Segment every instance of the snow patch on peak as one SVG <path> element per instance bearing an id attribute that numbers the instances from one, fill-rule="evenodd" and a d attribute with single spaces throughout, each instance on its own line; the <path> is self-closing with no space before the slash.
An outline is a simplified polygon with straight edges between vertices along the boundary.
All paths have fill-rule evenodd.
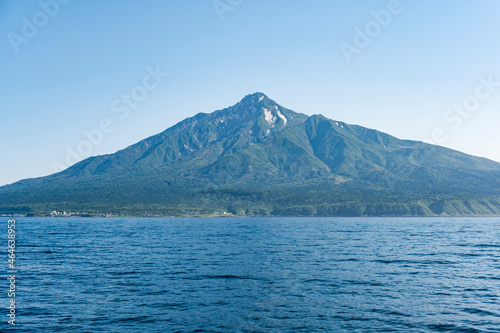
<path id="1" fill-rule="evenodd" d="M 287 123 L 287 118 L 281 113 L 277 107 L 276 106 L 278 116 L 284 121 L 284 127 Z"/>
<path id="2" fill-rule="evenodd" d="M 276 119 L 273 115 L 271 111 L 266 108 L 263 108 L 266 121 L 270 124 L 272 124 L 275 120 Z"/>
<path id="3" fill-rule="evenodd" d="M 258 101 L 261 102 L 264 98 L 264 96 L 261 96 Z"/>

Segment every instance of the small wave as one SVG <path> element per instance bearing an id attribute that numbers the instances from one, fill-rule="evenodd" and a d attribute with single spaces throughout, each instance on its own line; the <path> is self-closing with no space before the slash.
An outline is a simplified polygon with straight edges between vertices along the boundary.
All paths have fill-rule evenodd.
<path id="1" fill-rule="evenodd" d="M 309 279 L 302 281 L 305 283 L 325 283 L 329 282 L 328 280 L 320 279 Z"/>
<path id="2" fill-rule="evenodd" d="M 142 321 L 147 320 L 151 318 L 147 316 L 139 316 L 137 317 L 131 317 L 116 319 L 115 322 L 127 322 L 131 321 L 136 322 L 144 322 Z"/>
<path id="3" fill-rule="evenodd" d="M 126 275 L 130 275 L 137 274 L 140 272 L 132 271 L 128 271 L 126 272 L 111 272 L 108 274 L 113 275 L 119 275 L 117 276 Z"/>
<path id="4" fill-rule="evenodd" d="M 462 332 L 479 333 L 482 331 L 469 327 L 458 326 L 451 324 L 431 324 L 427 326 L 427 327 L 433 330 L 435 330 L 439 332 Z"/>
<path id="5" fill-rule="evenodd" d="M 384 286 L 384 284 L 378 282 L 368 281 L 355 281 L 349 280 L 345 282 L 348 282 L 349 284 L 356 285 L 360 285 L 377 286 Z"/>
<path id="6" fill-rule="evenodd" d="M 383 264 L 406 263 L 418 263 L 418 262 L 406 260 L 398 259 L 388 260 L 390 259 L 377 259 L 372 261 L 372 262 L 383 263 Z"/>
<path id="7" fill-rule="evenodd" d="M 260 279 L 249 276 L 245 276 L 227 275 L 202 275 L 200 276 L 184 277 L 181 279 L 188 280 L 197 280 L 214 279 L 233 280 L 231 279 L 238 280 L 258 280 Z"/>
<path id="8" fill-rule="evenodd" d="M 498 315 L 489 311 L 476 308 L 465 308 L 461 311 L 471 314 L 476 314 L 482 316 L 493 316 L 498 317 Z"/>
<path id="9" fill-rule="evenodd" d="M 472 245 L 472 247 L 481 248 L 500 248 L 500 244 L 474 244 L 476 245 Z"/>
<path id="10" fill-rule="evenodd" d="M 482 254 L 472 253 L 458 253 L 454 255 L 456 255 L 462 257 L 475 257 L 482 256 Z"/>

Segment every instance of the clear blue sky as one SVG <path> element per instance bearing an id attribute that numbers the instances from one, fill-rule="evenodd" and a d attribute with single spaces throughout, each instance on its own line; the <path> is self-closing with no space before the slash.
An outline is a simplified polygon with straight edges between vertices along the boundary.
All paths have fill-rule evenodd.
<path id="1" fill-rule="evenodd" d="M 479 78 L 500 82 L 500 2 L 496 0 L 400 1 L 398 6 L 394 1 L 268 0 L 220 0 L 216 10 L 213 0 L 109 1 L 66 0 L 56 8 L 53 0 L 31 1 L 1 0 L 0 5 L 0 70 L 1 78 L 0 185 L 54 173 L 54 163 L 65 164 L 69 148 L 75 150 L 86 138 L 82 132 L 97 129 L 104 118 L 110 120 L 102 137 L 96 136 L 89 153 L 95 155 L 111 153 L 164 130 L 185 118 L 200 112 L 210 112 L 236 103 L 246 94 L 261 91 L 285 107 L 308 114 L 322 114 L 330 118 L 377 129 L 402 138 L 431 142 L 432 132 L 439 128 L 440 145 L 500 161 L 499 129 L 500 117 L 500 84 L 486 87 Z M 124 118 L 122 94 L 130 94 L 135 87 L 140 100 Z M 157 68 L 168 75 L 158 84 L 147 76 Z M 340 46 L 347 44 L 358 48 L 348 62 Z M 372 13 L 383 11 L 391 16 L 381 16 L 382 23 L 376 23 Z M 459 113 L 450 108 L 465 103 L 469 111 Z M 356 35 L 368 29 L 368 41 Z M 143 79 L 151 90 L 144 90 Z M 123 112 L 114 113 L 119 106 Z"/>

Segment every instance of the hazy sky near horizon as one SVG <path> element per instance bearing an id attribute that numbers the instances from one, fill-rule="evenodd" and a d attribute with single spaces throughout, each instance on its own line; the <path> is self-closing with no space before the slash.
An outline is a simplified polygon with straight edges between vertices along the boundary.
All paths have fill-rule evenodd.
<path id="1" fill-rule="evenodd" d="M 250 93 L 263 92 L 278 103 L 295 111 L 310 114 L 322 114 L 330 118 L 377 129 L 400 138 L 432 142 L 471 154 L 500 161 L 499 129 L 500 115 L 500 2 L 495 0 L 391 1 L 268 0 L 110 1 L 57 0 L 26 1 L 2 0 L 0 4 L 0 70 L 1 78 L 0 185 L 50 174 L 60 167 L 90 156 L 112 153 L 162 131 L 185 118 L 200 112 L 211 112 L 234 104 Z"/>

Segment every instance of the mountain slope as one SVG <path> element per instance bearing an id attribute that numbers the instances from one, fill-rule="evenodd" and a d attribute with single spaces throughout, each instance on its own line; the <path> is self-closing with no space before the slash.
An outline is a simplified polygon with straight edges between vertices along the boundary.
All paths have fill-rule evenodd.
<path id="1" fill-rule="evenodd" d="M 260 92 L 247 96 L 237 105 L 208 114 L 200 113 L 179 123 L 163 132 L 113 154 L 89 158 L 59 173 L 47 177 L 25 180 L 0 188 L 0 212 L 23 212 L 62 210 L 140 214 L 150 212 L 173 214 L 230 211 L 235 214 L 330 215 L 500 215 L 500 164 L 483 158 L 475 157 L 445 148 L 414 141 L 401 140 L 378 131 L 329 119 L 320 115 L 309 116 L 284 108 Z"/>

